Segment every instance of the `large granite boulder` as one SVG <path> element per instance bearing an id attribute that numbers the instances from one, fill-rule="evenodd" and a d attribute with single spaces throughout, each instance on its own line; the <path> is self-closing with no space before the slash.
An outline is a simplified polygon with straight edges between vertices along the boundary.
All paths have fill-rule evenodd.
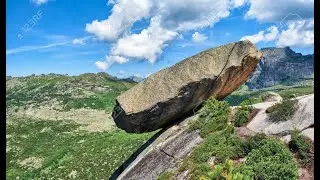
<path id="1" fill-rule="evenodd" d="M 246 82 L 251 73 L 253 72 L 262 56 L 255 46 L 249 41 L 241 41 L 229 44 L 206 50 L 198 54 L 188 58 L 180 62 L 169 68 L 160 71 L 154 74 L 117 97 L 116 101 L 116 105 L 112 114 L 114 120 L 117 126 L 128 132 L 133 132 L 137 133 L 151 131 L 164 127 L 185 116 L 211 96 L 219 100 L 224 98 Z"/>

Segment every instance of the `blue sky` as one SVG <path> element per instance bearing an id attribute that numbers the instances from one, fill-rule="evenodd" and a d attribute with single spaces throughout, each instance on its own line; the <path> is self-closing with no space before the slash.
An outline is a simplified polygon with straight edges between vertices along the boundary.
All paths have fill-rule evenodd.
<path id="1" fill-rule="evenodd" d="M 144 77 L 172 65 L 185 58 L 198 53 L 203 50 L 243 39 L 248 39 L 256 44 L 258 48 L 267 47 L 279 47 L 290 46 L 294 50 L 303 54 L 310 54 L 314 52 L 313 43 L 313 2 L 297 0 L 281 0 L 275 5 L 262 0 L 188 0 L 184 1 L 180 0 L 164 0 L 160 3 L 154 0 L 113 0 L 109 1 L 103 0 L 88 1 L 84 0 L 73 1 L 51 0 L 7 0 L 6 50 L 7 58 L 6 63 L 7 75 L 16 76 L 24 76 L 32 74 L 43 74 L 54 73 L 74 75 L 91 72 L 95 73 L 103 71 L 118 77 L 127 77 L 133 75 Z"/>

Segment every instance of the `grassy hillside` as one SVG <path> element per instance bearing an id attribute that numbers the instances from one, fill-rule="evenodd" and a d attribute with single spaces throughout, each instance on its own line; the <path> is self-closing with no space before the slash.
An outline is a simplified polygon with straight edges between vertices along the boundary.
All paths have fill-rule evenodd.
<path id="1" fill-rule="evenodd" d="M 7 78 L 6 85 L 7 86 L 6 93 L 6 97 L 7 107 L 12 108 L 18 108 L 22 107 L 26 108 L 32 106 L 39 106 L 57 101 L 58 106 L 61 106 L 61 110 L 67 111 L 73 108 L 76 109 L 86 107 L 93 109 L 102 109 L 111 110 L 115 103 L 114 99 L 120 94 L 134 85 L 132 82 L 122 81 L 116 79 L 104 73 L 100 73 L 98 74 L 85 74 L 78 76 L 55 75 L 31 76 L 20 78 Z"/>
<path id="2" fill-rule="evenodd" d="M 56 74 L 15 78 L 7 77 L 6 88 L 7 116 L 7 123 L 6 138 L 7 142 L 6 155 L 7 153 L 6 165 L 7 179 L 47 179 L 51 178 L 56 179 L 107 179 L 112 173 L 116 169 L 135 151 L 155 133 L 135 134 L 128 134 L 116 127 L 111 118 L 110 114 L 115 103 L 115 98 L 120 94 L 134 85 L 135 83 L 119 80 L 104 73 L 98 74 L 85 74 L 78 76 L 54 75 Z"/>

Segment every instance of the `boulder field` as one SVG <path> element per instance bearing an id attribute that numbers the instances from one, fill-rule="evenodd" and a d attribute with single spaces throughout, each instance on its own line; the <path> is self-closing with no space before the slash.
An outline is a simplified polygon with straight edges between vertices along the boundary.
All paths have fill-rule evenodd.
<path id="1" fill-rule="evenodd" d="M 139 133 L 153 131 L 165 127 L 186 116 L 210 97 L 212 96 L 220 100 L 233 92 L 248 80 L 248 78 L 255 69 L 262 55 L 257 49 L 254 44 L 249 41 L 241 41 L 232 43 L 214 48 L 208 49 L 193 56 L 183 60 L 171 67 L 162 70 L 150 76 L 127 91 L 118 96 L 116 100 L 116 105 L 113 111 L 112 116 L 117 126 L 129 133 Z"/>

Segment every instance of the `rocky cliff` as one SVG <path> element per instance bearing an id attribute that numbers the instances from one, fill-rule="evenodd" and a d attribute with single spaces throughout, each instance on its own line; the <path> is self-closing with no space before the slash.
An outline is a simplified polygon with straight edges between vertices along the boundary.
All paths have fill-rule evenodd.
<path id="1" fill-rule="evenodd" d="M 296 53 L 288 47 L 284 48 L 263 48 L 260 50 L 263 56 L 256 69 L 254 73 L 246 84 L 251 89 L 257 89 L 271 86 L 279 84 L 284 84 L 291 85 L 300 81 L 308 79 L 313 79 L 314 69 L 314 55 L 303 55 L 300 53 Z"/>

